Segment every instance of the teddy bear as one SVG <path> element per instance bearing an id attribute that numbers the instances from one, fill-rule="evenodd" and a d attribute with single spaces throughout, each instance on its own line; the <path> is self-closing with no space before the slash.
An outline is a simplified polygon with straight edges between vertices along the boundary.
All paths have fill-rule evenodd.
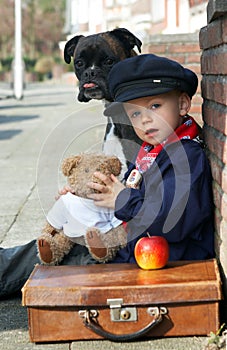
<path id="1" fill-rule="evenodd" d="M 73 190 L 73 193 L 69 192 L 57 199 L 54 205 L 47 214 L 47 221 L 40 235 L 37 240 L 38 255 L 42 264 L 51 265 L 58 265 L 75 244 L 79 244 L 86 245 L 92 257 L 99 262 L 106 262 L 113 259 L 119 249 L 125 247 L 127 242 L 127 235 L 122 222 L 114 216 L 114 211 L 110 209 L 97 207 L 91 199 L 87 198 L 88 194 L 93 193 L 97 191 L 88 187 L 86 183 L 91 182 L 103 183 L 93 175 L 95 171 L 99 171 L 108 176 L 113 175 L 118 176 L 121 171 L 121 161 L 116 157 L 102 154 L 82 153 L 65 159 L 62 164 L 62 172 L 67 177 L 68 183 Z"/>

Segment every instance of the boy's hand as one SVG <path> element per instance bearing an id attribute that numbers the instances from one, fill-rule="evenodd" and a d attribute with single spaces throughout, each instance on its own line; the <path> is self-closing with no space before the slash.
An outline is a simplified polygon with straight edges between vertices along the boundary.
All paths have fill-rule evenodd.
<path id="1" fill-rule="evenodd" d="M 104 184 L 104 185 L 92 182 L 90 182 L 86 185 L 91 188 L 96 190 L 100 192 L 101 193 L 96 193 L 89 195 L 89 198 L 94 200 L 95 205 L 108 208 L 114 209 L 115 205 L 115 202 L 118 195 L 125 187 L 112 173 L 110 177 L 109 177 L 99 172 L 94 172 L 94 176 L 100 179 Z"/>
<path id="2" fill-rule="evenodd" d="M 58 194 L 55 198 L 56 200 L 60 198 L 61 195 L 64 195 L 68 193 L 69 192 L 74 193 L 74 190 L 68 185 L 65 186 L 61 189 L 58 191 Z"/>

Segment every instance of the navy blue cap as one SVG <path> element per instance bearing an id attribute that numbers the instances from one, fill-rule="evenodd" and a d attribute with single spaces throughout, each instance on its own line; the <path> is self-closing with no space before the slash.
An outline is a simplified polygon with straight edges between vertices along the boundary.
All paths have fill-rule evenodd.
<path id="1" fill-rule="evenodd" d="M 198 79 L 195 73 L 181 65 L 177 62 L 164 57 L 157 56 L 152 54 L 144 54 L 125 59 L 115 64 L 111 70 L 108 77 L 108 83 L 110 94 L 114 102 L 125 102 L 142 97 L 158 95 L 168 92 L 175 89 L 187 93 L 191 99 L 195 93 L 198 85 Z M 114 107 L 115 103 L 111 103 L 104 112 L 105 115 L 110 115 L 109 113 Z"/>

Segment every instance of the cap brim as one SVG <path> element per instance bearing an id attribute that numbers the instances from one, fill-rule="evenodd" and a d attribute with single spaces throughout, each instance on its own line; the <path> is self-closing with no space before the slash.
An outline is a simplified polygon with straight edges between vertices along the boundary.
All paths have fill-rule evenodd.
<path id="1" fill-rule="evenodd" d="M 117 95 L 115 102 L 110 103 L 106 108 L 104 111 L 104 115 L 107 116 L 111 116 L 119 114 L 123 112 L 125 112 L 123 106 L 123 102 L 128 102 L 132 100 L 144 97 L 151 96 L 160 95 L 171 91 L 174 89 L 171 87 L 162 87 L 158 86 L 150 89 L 146 88 L 142 88 L 140 87 L 136 89 L 135 88 L 131 89 L 124 90 L 123 92 Z"/>

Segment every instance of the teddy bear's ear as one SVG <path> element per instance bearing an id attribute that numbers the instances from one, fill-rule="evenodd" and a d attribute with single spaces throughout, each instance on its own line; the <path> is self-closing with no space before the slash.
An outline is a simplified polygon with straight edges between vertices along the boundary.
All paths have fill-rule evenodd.
<path id="1" fill-rule="evenodd" d="M 71 170 L 78 165 L 81 160 L 82 157 L 80 156 L 74 156 L 72 157 L 67 158 L 63 161 L 62 166 L 62 171 L 65 176 L 69 176 L 71 174 Z"/>
<path id="2" fill-rule="evenodd" d="M 111 172 L 113 175 L 118 176 L 120 174 L 122 166 L 120 160 L 116 157 L 110 157 L 112 158 L 108 161 L 109 167 L 110 165 Z"/>

